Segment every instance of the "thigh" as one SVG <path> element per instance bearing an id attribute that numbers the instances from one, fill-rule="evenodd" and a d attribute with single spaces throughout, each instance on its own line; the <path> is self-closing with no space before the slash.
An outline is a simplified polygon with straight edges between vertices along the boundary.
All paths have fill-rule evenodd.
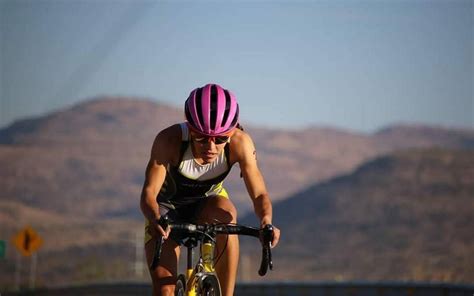
<path id="1" fill-rule="evenodd" d="M 177 275 L 177 269 L 180 250 L 178 245 L 173 239 L 168 239 L 163 242 L 161 255 L 159 265 L 155 270 L 150 270 L 150 274 L 154 283 L 158 283 L 160 285 L 174 285 L 176 281 Z M 152 237 L 145 245 L 145 249 L 148 267 L 151 263 L 152 262 L 155 250 L 156 238 Z"/>
<path id="2" fill-rule="evenodd" d="M 199 213 L 198 219 L 199 223 L 237 223 L 237 211 L 234 205 L 231 200 L 225 197 L 221 196 L 211 196 L 206 198 L 206 200 L 203 204 L 202 208 Z"/>

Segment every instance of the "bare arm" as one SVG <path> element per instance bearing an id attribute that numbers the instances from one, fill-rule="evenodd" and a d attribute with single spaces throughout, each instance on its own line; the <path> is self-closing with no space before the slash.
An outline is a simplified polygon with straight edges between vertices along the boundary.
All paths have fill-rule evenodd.
<path id="1" fill-rule="evenodd" d="M 159 156 L 159 151 L 158 144 L 155 139 L 155 142 L 150 159 L 147 166 L 145 176 L 145 180 L 142 191 L 140 203 L 141 209 L 145 217 L 150 221 L 154 221 L 160 217 L 158 204 L 156 198 L 160 190 L 166 176 L 166 168 L 164 164 L 160 161 Z"/>
<path id="2" fill-rule="evenodd" d="M 236 141 L 238 144 L 236 148 L 237 152 L 237 158 L 248 193 L 253 203 L 255 213 L 260 220 L 261 227 L 267 224 L 272 224 L 273 215 L 272 210 L 272 204 L 265 185 L 264 179 L 257 164 L 256 150 L 252 140 L 248 134 L 239 131 L 236 137 Z M 272 245 L 275 246 L 278 242 L 280 234 L 279 229 L 275 227 L 274 239 Z"/>
<path id="3" fill-rule="evenodd" d="M 141 195 L 140 204 L 141 209 L 145 217 L 151 224 L 155 226 L 154 229 L 166 237 L 166 233 L 155 223 L 160 217 L 159 206 L 156 199 L 164 182 L 166 175 L 166 167 L 171 161 L 173 153 L 174 145 L 173 145 L 176 132 L 176 127 L 171 127 L 159 133 L 155 139 L 148 164 L 146 168 L 145 179 Z"/>

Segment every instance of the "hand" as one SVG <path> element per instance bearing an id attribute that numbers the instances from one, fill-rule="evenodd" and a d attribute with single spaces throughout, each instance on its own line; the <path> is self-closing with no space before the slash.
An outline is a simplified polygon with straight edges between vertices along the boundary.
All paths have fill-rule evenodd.
<path id="1" fill-rule="evenodd" d="M 165 239 L 167 239 L 169 237 L 170 231 L 171 230 L 170 227 L 166 227 L 166 229 L 163 229 L 163 227 L 161 225 L 157 224 L 156 225 L 158 232 L 158 234 L 164 238 Z"/>
<path id="2" fill-rule="evenodd" d="M 167 239 L 170 233 L 170 227 L 166 227 L 166 229 L 165 230 L 162 222 L 162 220 L 161 218 L 159 219 L 155 219 L 150 225 L 149 229 L 152 236 L 153 237 L 162 237 L 165 239 Z"/>
<path id="3" fill-rule="evenodd" d="M 273 248 L 278 244 L 280 237 L 280 229 L 274 226 L 273 227 L 273 236 L 271 246 Z"/>
<path id="4" fill-rule="evenodd" d="M 278 228 L 271 224 L 266 224 L 262 226 L 262 229 L 268 225 L 270 225 L 271 226 L 273 231 L 272 233 L 272 237 L 271 244 L 270 243 L 271 248 L 273 248 L 278 244 L 280 237 L 280 232 L 279 228 Z M 263 242 L 263 237 L 261 237 L 261 241 Z"/>

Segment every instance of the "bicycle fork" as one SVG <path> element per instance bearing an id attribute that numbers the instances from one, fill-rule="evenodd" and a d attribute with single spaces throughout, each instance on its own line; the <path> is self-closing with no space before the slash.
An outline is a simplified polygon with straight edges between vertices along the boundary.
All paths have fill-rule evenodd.
<path id="1" fill-rule="evenodd" d="M 186 296 L 196 296 L 197 294 L 196 288 L 198 285 L 198 281 L 203 273 L 214 273 L 215 271 L 213 264 L 214 264 L 214 254 L 215 246 L 214 242 L 204 242 L 201 246 L 201 255 L 196 265 L 193 267 L 193 262 L 194 246 L 187 246 L 187 258 L 186 281 Z"/>

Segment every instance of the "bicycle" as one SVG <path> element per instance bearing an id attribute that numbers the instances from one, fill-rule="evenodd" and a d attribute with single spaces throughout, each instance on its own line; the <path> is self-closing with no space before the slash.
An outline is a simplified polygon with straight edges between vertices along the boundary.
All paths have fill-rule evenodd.
<path id="1" fill-rule="evenodd" d="M 228 234 L 253 236 L 261 239 L 262 245 L 262 255 L 260 267 L 258 272 L 261 277 L 267 273 L 268 269 L 272 270 L 273 266 L 271 251 L 271 242 L 273 235 L 273 225 L 267 225 L 261 229 L 237 224 L 206 224 L 202 225 L 190 223 L 174 223 L 165 218 L 157 222 L 164 228 L 170 227 L 172 232 L 179 232 L 187 238 L 182 245 L 187 246 L 187 260 L 186 275 L 180 274 L 177 279 L 175 291 L 175 296 L 199 296 L 203 295 L 216 296 L 221 296 L 220 284 L 214 268 L 219 258 L 215 259 L 214 254 L 217 234 Z M 154 256 L 149 268 L 155 269 L 159 263 L 163 238 L 156 241 Z M 200 255 L 195 265 L 193 263 L 193 249 L 199 245 L 200 247 Z"/>

